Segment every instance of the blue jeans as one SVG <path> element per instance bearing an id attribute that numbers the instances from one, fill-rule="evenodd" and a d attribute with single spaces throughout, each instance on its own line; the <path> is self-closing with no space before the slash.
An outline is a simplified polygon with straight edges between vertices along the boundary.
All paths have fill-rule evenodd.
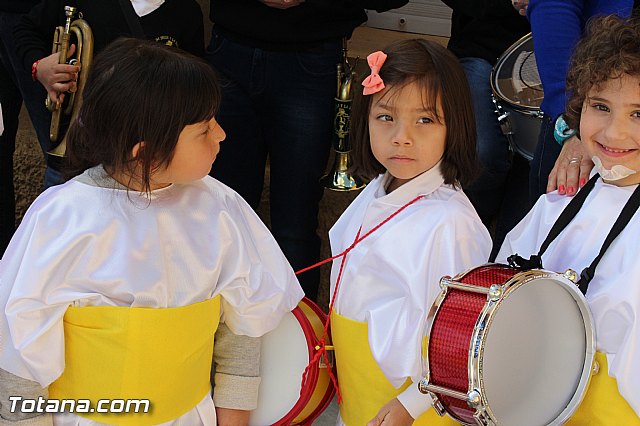
<path id="1" fill-rule="evenodd" d="M 531 204 L 534 204 L 540 196 L 545 193 L 549 175 L 561 150 L 561 145 L 556 142 L 554 135 L 554 131 L 555 119 L 545 115 L 539 134 L 535 152 L 531 163 L 530 184 L 530 198 Z"/>
<path id="2" fill-rule="evenodd" d="M 474 112 L 476 119 L 478 157 L 482 167 L 481 173 L 475 181 L 464 189 L 484 224 L 491 230 L 495 222 L 495 230 L 493 238 L 494 248 L 492 256 L 496 254 L 506 235 L 528 211 L 527 179 L 528 167 L 526 160 L 512 153 L 507 139 L 502 133 L 491 97 L 490 77 L 493 65 L 481 58 L 466 57 L 459 59 L 470 85 Z"/>
<path id="3" fill-rule="evenodd" d="M 334 116 L 334 98 L 336 94 L 336 65 L 341 59 L 341 42 L 327 43 L 305 52 L 285 52 L 264 50 L 243 45 L 214 32 L 205 57 L 219 74 L 223 90 L 222 104 L 217 119 L 228 135 L 212 168 L 212 176 L 233 188 L 256 210 L 260 202 L 267 157 L 270 163 L 270 205 L 271 231 L 294 270 L 311 265 L 319 259 L 320 239 L 317 234 L 319 202 L 324 192 L 318 181 L 324 172 L 330 151 Z M 316 299 L 319 280 L 319 270 L 315 269 L 298 276 L 308 298 Z"/>

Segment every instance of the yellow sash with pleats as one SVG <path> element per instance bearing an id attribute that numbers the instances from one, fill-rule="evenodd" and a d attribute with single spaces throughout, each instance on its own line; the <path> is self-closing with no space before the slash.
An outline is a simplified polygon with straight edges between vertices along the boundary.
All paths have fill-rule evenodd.
<path id="1" fill-rule="evenodd" d="M 367 323 L 355 321 L 339 315 L 334 312 L 331 317 L 331 327 L 332 339 L 335 349 L 335 354 L 339 385 L 342 398 L 340 409 L 340 414 L 346 426 L 362 426 L 375 417 L 383 406 L 401 393 L 410 385 L 415 386 L 410 380 L 397 389 L 388 381 L 374 359 L 370 349 Z M 416 425 L 460 425 L 449 417 L 439 417 L 434 409 L 430 409 L 412 423 Z"/>
<path id="2" fill-rule="evenodd" d="M 65 368 L 63 374 L 49 388 L 50 398 L 90 400 L 94 412 L 77 414 L 99 422 L 123 425 L 149 425 L 161 423 L 180 417 L 198 404 L 210 390 L 210 373 L 215 332 L 218 326 L 220 315 L 220 296 L 209 300 L 182 307 L 170 308 L 140 308 L 101 306 L 76 308 L 71 306 L 64 315 L 65 353 Z M 148 413 L 97 413 L 98 400 L 126 400 L 145 399 L 151 403 Z M 100 408 L 109 408 L 112 402 L 100 403 Z M 117 402 L 116 408 L 121 411 L 121 405 Z"/>
<path id="3" fill-rule="evenodd" d="M 606 354 L 597 352 L 595 358 L 599 365 L 599 372 L 591 377 L 590 384 L 583 400 L 577 411 L 565 424 L 569 426 L 602 425 L 609 425 L 640 426 L 640 419 L 626 401 L 619 393 L 616 380 L 608 375 L 608 366 Z"/>

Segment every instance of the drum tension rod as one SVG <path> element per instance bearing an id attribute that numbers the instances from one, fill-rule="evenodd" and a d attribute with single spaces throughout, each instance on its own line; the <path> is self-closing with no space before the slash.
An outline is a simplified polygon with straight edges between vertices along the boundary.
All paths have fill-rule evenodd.
<path id="1" fill-rule="evenodd" d="M 334 350 L 334 346 L 332 345 L 326 345 L 324 346 L 325 350 Z M 321 346 L 320 345 L 316 345 L 315 348 L 315 350 L 320 350 L 321 348 Z"/>

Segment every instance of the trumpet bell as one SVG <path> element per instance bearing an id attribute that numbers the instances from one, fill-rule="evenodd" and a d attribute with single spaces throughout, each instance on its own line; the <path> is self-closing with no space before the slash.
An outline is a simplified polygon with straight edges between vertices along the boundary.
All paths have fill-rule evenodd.
<path id="1" fill-rule="evenodd" d="M 347 61 L 346 50 L 346 39 L 343 39 L 343 63 L 337 64 L 337 93 L 335 99 L 335 112 L 333 141 L 332 145 L 335 153 L 333 165 L 329 172 L 320 179 L 320 184 L 326 188 L 335 191 L 354 191 L 360 189 L 366 185 L 362 180 L 350 174 L 349 169 L 351 165 L 350 117 L 351 105 L 353 94 L 352 84 L 355 79 L 355 74 Z"/>
<path id="2" fill-rule="evenodd" d="M 60 132 L 63 127 L 63 117 L 70 117 L 70 121 L 75 120 L 82 102 L 81 96 L 92 61 L 94 41 L 92 31 L 87 22 L 80 17 L 76 18 L 77 8 L 65 6 L 66 23 L 64 27 L 57 27 L 54 31 L 54 40 L 52 48 L 53 53 L 59 52 L 59 63 L 79 64 L 81 68 L 78 74 L 76 91 L 65 94 L 65 103 L 54 103 L 47 95 L 46 104 L 47 108 L 52 112 L 50 131 L 50 139 L 53 143 L 58 142 Z M 66 156 L 66 135 L 59 144 L 52 150 L 47 153 L 49 157 L 59 158 Z M 68 57 L 69 47 L 73 40 L 71 36 L 75 36 L 76 52 L 73 59 Z"/>
<path id="3" fill-rule="evenodd" d="M 358 190 L 364 187 L 365 183 L 360 179 L 351 175 L 348 171 L 350 164 L 349 152 L 340 152 L 336 151 L 335 154 L 334 164 L 330 172 L 323 176 L 320 180 L 320 184 L 329 190 L 338 191 L 351 191 Z"/>

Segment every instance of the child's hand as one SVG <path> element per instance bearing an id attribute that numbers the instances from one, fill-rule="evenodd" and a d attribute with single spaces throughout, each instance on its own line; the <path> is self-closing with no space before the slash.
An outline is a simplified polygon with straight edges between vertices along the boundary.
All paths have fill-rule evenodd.
<path id="1" fill-rule="evenodd" d="M 249 424 L 249 419 L 250 411 L 233 409 L 228 408 L 216 407 L 217 425 L 220 426 L 245 426 Z"/>
<path id="2" fill-rule="evenodd" d="M 367 426 L 408 426 L 413 424 L 414 420 L 405 408 L 396 397 L 392 400 L 383 406 L 376 416 L 376 417 L 367 423 Z"/>
<path id="3" fill-rule="evenodd" d="M 59 52 L 41 59 L 38 63 L 36 76 L 38 81 L 43 85 L 52 101 L 59 103 L 64 99 L 64 91 L 76 91 L 76 83 L 80 67 L 76 65 L 59 64 Z M 75 52 L 75 46 L 73 43 L 69 48 L 67 55 L 70 56 Z"/>

